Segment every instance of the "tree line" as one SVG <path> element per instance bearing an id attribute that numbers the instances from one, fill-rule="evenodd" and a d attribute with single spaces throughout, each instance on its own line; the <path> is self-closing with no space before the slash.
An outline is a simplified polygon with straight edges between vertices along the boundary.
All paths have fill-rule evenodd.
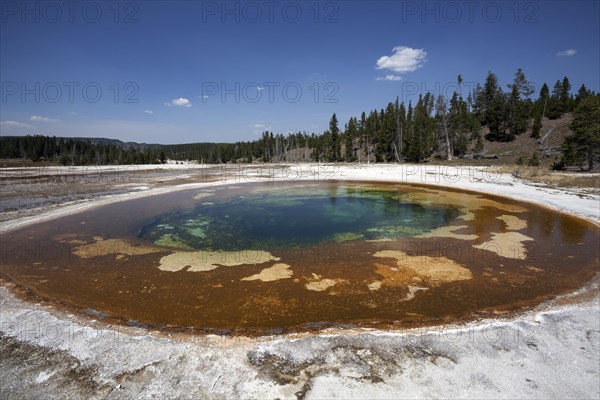
<path id="1" fill-rule="evenodd" d="M 342 130 L 336 114 L 332 115 L 327 130 L 320 134 L 301 132 L 284 135 L 266 131 L 257 140 L 232 143 L 198 143 L 178 145 L 147 145 L 140 149 L 109 144 L 101 144 L 72 139 L 36 136 L 1 138 L 0 157 L 56 161 L 64 165 L 93 164 L 127 164 L 160 163 L 166 160 L 196 160 L 202 163 L 319 161 L 324 162 L 423 162 L 435 156 L 450 160 L 467 155 L 482 155 L 485 141 L 509 142 L 527 131 L 532 138 L 540 138 L 543 118 L 556 119 L 567 113 L 573 113 L 572 135 L 562 145 L 562 158 L 554 166 L 560 169 L 570 165 L 591 168 L 600 161 L 600 95 L 581 86 L 574 97 L 571 92 L 571 85 L 567 77 L 556 81 L 551 92 L 546 82 L 541 87 L 537 96 L 534 100 L 535 87 L 526 77 L 522 69 L 518 69 L 506 91 L 501 86 L 495 73 L 489 72 L 484 83 L 476 85 L 464 98 L 462 94 L 463 78 L 459 74 L 457 78 L 457 89 L 448 100 L 442 95 L 436 96 L 429 92 L 419 96 L 415 104 L 400 102 L 398 98 L 384 108 L 371 110 L 349 118 Z"/>
<path id="2" fill-rule="evenodd" d="M 483 151 L 483 140 L 509 142 L 527 131 L 532 138 L 539 138 L 542 118 L 556 119 L 585 105 L 589 111 L 575 112 L 575 120 L 572 128 L 575 136 L 568 141 L 571 155 L 564 154 L 560 165 L 573 165 L 574 161 L 580 162 L 581 154 L 586 153 L 588 157 L 597 157 L 597 151 L 577 150 L 585 144 L 598 139 L 600 132 L 591 121 L 600 121 L 590 110 L 600 109 L 598 105 L 599 95 L 582 86 L 574 97 L 571 93 L 571 86 L 567 77 L 557 81 L 551 93 L 547 84 L 542 85 L 537 99 L 533 99 L 534 85 L 526 79 L 524 72 L 520 68 L 506 91 L 502 89 L 495 74 L 489 72 L 483 85 L 478 85 L 464 98 L 461 93 L 463 81 L 461 74 L 457 78 L 457 89 L 448 100 L 442 94 L 435 97 L 430 93 L 420 96 L 415 105 L 390 101 L 385 109 L 363 112 L 359 118 L 351 117 L 342 133 L 338 128 L 337 115 L 333 115 L 329 124 L 329 129 L 320 136 L 314 151 L 314 160 L 355 162 L 361 158 L 377 162 L 420 162 L 430 159 L 434 153 L 451 161 L 454 157 L 461 157 L 468 153 L 479 154 Z M 584 139 L 575 139 L 586 126 L 590 127 Z M 586 122 L 581 122 L 585 116 Z"/>

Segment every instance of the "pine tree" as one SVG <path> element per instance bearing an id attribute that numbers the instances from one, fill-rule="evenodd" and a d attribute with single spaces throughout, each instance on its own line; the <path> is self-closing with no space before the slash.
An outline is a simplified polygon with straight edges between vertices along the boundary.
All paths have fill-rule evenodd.
<path id="1" fill-rule="evenodd" d="M 381 156 L 382 154 L 382 161 L 388 162 L 393 161 L 396 157 L 394 148 L 395 138 L 397 133 L 398 115 L 398 105 L 395 103 L 389 102 L 382 116 L 381 123 L 381 142 L 377 144 L 382 146 Z"/>
<path id="2" fill-rule="evenodd" d="M 591 95 L 591 93 L 586 87 L 583 83 L 579 90 L 575 99 L 575 102 L 577 106 L 584 98 L 586 98 Z"/>
<path id="3" fill-rule="evenodd" d="M 484 111 L 482 124 L 487 125 L 490 131 L 486 138 L 491 141 L 509 141 L 513 139 L 512 135 L 506 133 L 506 108 L 504 94 L 499 86 L 496 75 L 489 71 L 482 92 L 477 95 L 480 106 Z"/>
<path id="4" fill-rule="evenodd" d="M 365 130 L 366 138 L 367 160 L 368 164 L 373 158 L 373 144 L 376 133 L 378 128 L 379 122 L 378 112 L 376 110 L 372 110 L 366 120 L 366 126 Z"/>
<path id="5" fill-rule="evenodd" d="M 567 77 L 565 76 L 561 84 L 560 101 L 563 112 L 572 112 L 572 98 L 570 94 L 571 85 Z"/>
<path id="6" fill-rule="evenodd" d="M 548 104 L 547 112 L 548 118 L 553 119 L 557 119 L 561 117 L 564 112 L 563 104 L 561 100 L 561 96 L 563 92 L 562 82 L 559 79 L 555 84 L 553 88 L 552 94 L 549 99 Z"/>
<path id="7" fill-rule="evenodd" d="M 523 71 L 520 67 L 515 74 L 513 84 L 508 85 L 509 89 L 513 89 L 515 86 L 519 95 L 519 96 L 524 98 L 529 99 L 535 90 L 534 85 L 527 80 Z"/>
<path id="8" fill-rule="evenodd" d="M 440 125 L 441 137 L 445 144 L 446 152 L 446 157 L 449 161 L 453 159 L 454 151 L 453 145 L 455 140 L 451 136 L 449 122 L 450 116 L 452 115 L 452 111 L 448 115 L 447 105 L 443 95 L 440 94 L 437 99 L 436 104 L 436 116 L 438 117 Z M 452 102 L 456 101 L 457 92 L 454 92 Z M 451 107 L 452 110 L 452 104 Z"/>
<path id="9" fill-rule="evenodd" d="M 528 113 L 526 109 L 525 103 L 521 100 L 517 84 L 511 86 L 512 87 L 507 106 L 507 125 L 509 134 L 510 134 L 514 140 L 514 136 L 521 134 L 526 130 L 529 122 Z"/>
<path id="10" fill-rule="evenodd" d="M 433 96 L 428 92 L 424 97 L 420 95 L 416 107 L 415 105 L 411 132 L 408 138 L 407 155 L 407 160 L 413 162 L 420 162 L 429 157 L 437 144 L 435 119 L 431 118 L 431 113 L 433 109 Z M 409 105 L 409 116 L 411 112 L 410 105 Z"/>
<path id="11" fill-rule="evenodd" d="M 534 112 L 540 114 L 543 119 L 547 114 L 547 109 L 548 103 L 550 96 L 548 85 L 544 83 L 540 91 L 539 97 L 535 104 L 535 108 Z"/>
<path id="12" fill-rule="evenodd" d="M 594 168 L 594 164 L 600 161 L 600 96 L 591 96 L 583 99 L 574 111 L 573 120 L 571 126 L 572 134 L 566 138 L 562 148 L 563 153 L 562 162 L 565 165 L 575 165 L 581 167 L 586 164 L 589 171 Z"/>
<path id="13" fill-rule="evenodd" d="M 420 110 L 422 107 L 422 95 L 419 95 L 419 98 L 413 110 L 409 102 L 409 112 L 408 110 L 409 119 L 411 122 L 410 126 L 411 128 L 409 134 L 407 138 L 407 160 L 410 162 L 416 162 L 420 161 L 420 156 L 421 152 L 420 147 L 420 138 L 419 140 L 420 129 L 418 128 L 418 124 L 420 117 Z"/>
<path id="14" fill-rule="evenodd" d="M 345 151 L 345 161 L 351 162 L 355 160 L 355 150 L 354 143 L 358 134 L 356 118 L 351 117 L 348 122 L 345 133 L 344 137 Z"/>
<path id="15" fill-rule="evenodd" d="M 331 118 L 329 122 L 328 138 L 327 143 L 327 154 L 326 156 L 328 161 L 336 162 L 339 158 L 339 133 L 338 122 L 336 114 L 334 113 Z"/>
<path id="16" fill-rule="evenodd" d="M 481 101 L 483 89 L 479 83 L 477 83 L 472 93 L 470 93 L 468 98 L 470 109 L 474 119 L 478 120 L 481 125 L 484 118 L 482 106 L 482 99 Z"/>
<path id="17" fill-rule="evenodd" d="M 464 155 L 467 151 L 469 137 L 469 133 L 472 131 L 473 121 L 474 119 L 479 124 L 478 120 L 475 118 L 471 118 L 469 111 L 469 106 L 457 92 L 454 92 L 450 104 L 450 138 L 452 145 L 454 155 L 459 156 Z"/>
<path id="18" fill-rule="evenodd" d="M 483 124 L 488 125 L 497 118 L 496 111 L 499 111 L 494 108 L 498 98 L 502 93 L 501 88 L 499 87 L 496 75 L 489 71 L 485 83 L 481 91 L 477 96 L 479 107 L 483 113 Z"/>
<path id="19" fill-rule="evenodd" d="M 404 133 L 407 125 L 406 116 L 406 112 L 405 107 L 403 102 L 398 107 L 398 96 L 396 99 L 397 119 L 396 132 L 394 147 L 396 154 L 396 158 L 398 162 L 402 162 L 404 158 Z"/>
<path id="20" fill-rule="evenodd" d="M 436 124 L 435 120 L 432 116 L 434 110 L 435 104 L 435 99 L 433 93 L 427 93 L 424 97 L 425 111 L 423 118 L 426 125 L 426 129 L 424 132 L 424 152 L 423 157 L 425 158 L 429 157 L 432 153 L 438 146 L 438 142 L 436 132 Z"/>
<path id="21" fill-rule="evenodd" d="M 368 154 L 369 154 L 368 142 L 366 126 L 366 116 L 365 112 L 362 112 L 360 121 L 359 126 L 359 131 L 360 143 L 361 153 L 364 152 L 364 153 L 367 158 L 367 162 L 369 162 Z M 359 157 L 359 161 L 360 163 L 360 159 Z"/>

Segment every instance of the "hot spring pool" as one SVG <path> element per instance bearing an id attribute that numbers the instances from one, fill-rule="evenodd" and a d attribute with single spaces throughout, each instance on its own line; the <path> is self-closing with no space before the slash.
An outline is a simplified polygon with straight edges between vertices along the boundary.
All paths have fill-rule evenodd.
<path id="1" fill-rule="evenodd" d="M 583 285 L 599 272 L 599 229 L 590 223 L 540 207 L 488 195 L 422 186 L 374 183 L 328 182 L 324 183 L 269 183 L 220 186 L 178 192 L 117 203 L 32 226 L 0 236 L 2 243 L 2 276 L 16 283 L 21 292 L 98 318 L 161 329 L 192 329 L 197 331 L 251 334 L 311 330 L 334 326 L 394 328 L 454 322 L 524 309 Z"/>

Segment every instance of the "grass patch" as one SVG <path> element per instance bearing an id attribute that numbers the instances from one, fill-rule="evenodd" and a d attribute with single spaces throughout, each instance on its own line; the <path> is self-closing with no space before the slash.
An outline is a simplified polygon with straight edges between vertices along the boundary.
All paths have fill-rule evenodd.
<path id="1" fill-rule="evenodd" d="M 504 165 L 500 166 L 495 166 L 490 168 L 490 172 L 510 174 L 518 178 L 536 182 L 543 183 L 554 186 L 600 189 L 600 173 L 553 171 L 545 167 L 516 165 Z"/>

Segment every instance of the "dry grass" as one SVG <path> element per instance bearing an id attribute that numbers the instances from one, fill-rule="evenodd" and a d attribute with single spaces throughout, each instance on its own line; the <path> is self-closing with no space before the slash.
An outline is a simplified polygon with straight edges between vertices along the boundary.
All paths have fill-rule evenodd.
<path id="1" fill-rule="evenodd" d="M 553 186 L 588 188 L 600 189 L 600 172 L 563 172 L 553 171 L 544 166 L 536 167 L 510 164 L 508 165 L 500 165 L 490 168 L 490 171 L 500 173 L 507 173 L 522 179 L 534 182 L 543 183 Z"/>

